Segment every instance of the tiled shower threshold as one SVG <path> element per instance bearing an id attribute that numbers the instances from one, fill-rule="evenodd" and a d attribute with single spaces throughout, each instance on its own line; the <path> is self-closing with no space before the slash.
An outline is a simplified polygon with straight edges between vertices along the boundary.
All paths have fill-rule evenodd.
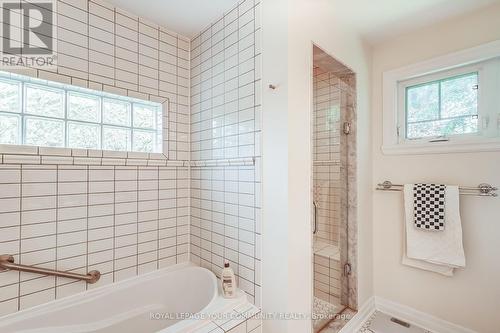
<path id="1" fill-rule="evenodd" d="M 318 330 L 315 329 L 314 331 L 320 333 L 337 333 L 346 325 L 348 321 L 352 319 L 354 315 L 358 312 L 347 307 L 343 307 L 334 317 L 334 318 L 323 326 Z"/>

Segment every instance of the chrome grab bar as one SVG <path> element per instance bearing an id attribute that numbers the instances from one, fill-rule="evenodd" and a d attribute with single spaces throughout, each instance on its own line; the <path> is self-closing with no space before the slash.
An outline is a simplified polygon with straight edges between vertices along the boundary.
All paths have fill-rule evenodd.
<path id="1" fill-rule="evenodd" d="M 101 274 L 99 271 L 95 270 L 90 271 L 89 273 L 85 275 L 63 271 L 54 270 L 19 264 L 14 263 L 14 257 L 11 255 L 0 255 L 0 272 L 11 270 L 40 274 L 54 276 L 69 278 L 74 279 L 81 280 L 85 281 L 90 284 L 93 284 L 99 281 Z"/>
<path id="2" fill-rule="evenodd" d="M 318 230 L 317 220 L 317 205 L 316 201 L 313 201 L 314 212 L 313 229 L 313 234 L 316 234 Z"/>

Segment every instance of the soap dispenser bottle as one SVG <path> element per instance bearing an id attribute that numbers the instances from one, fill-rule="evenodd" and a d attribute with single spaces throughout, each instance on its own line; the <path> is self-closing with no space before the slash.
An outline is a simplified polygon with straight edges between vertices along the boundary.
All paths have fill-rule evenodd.
<path id="1" fill-rule="evenodd" d="M 235 297 L 236 293 L 236 281 L 234 272 L 231 267 L 230 269 L 229 262 L 226 260 L 224 263 L 224 269 L 222 270 L 221 277 L 222 287 L 223 297 L 226 298 L 231 298 Z"/>

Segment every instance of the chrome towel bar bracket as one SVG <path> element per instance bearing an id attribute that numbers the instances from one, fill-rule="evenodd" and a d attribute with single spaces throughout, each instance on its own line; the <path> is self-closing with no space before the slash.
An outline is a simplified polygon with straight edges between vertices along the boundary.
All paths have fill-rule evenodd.
<path id="1" fill-rule="evenodd" d="M 81 280 L 85 281 L 90 284 L 93 284 L 99 281 L 101 274 L 99 271 L 95 270 L 91 271 L 87 274 L 80 274 L 63 271 L 59 271 L 31 266 L 26 265 L 16 264 L 12 255 L 0 255 L 0 272 L 11 270 L 54 276 L 69 278 L 74 279 Z"/>

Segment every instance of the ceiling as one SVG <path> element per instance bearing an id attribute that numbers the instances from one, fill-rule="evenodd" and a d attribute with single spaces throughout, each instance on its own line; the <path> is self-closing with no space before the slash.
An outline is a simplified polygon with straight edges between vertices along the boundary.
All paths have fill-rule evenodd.
<path id="1" fill-rule="evenodd" d="M 499 4 L 500 0 L 326 0 L 334 2 L 335 10 L 335 19 L 341 20 L 355 29 L 369 42 L 373 44 L 437 22 L 455 16 L 495 3 Z M 108 0 L 112 4 L 155 22 L 171 30 L 188 37 L 192 37 L 213 22 L 236 4 L 239 0 Z"/>
<path id="2" fill-rule="evenodd" d="M 401 35 L 446 19 L 463 14 L 496 3 L 500 3 L 500 0 L 334 0 L 336 10 L 334 15 L 340 20 L 349 25 L 360 33 L 368 43 L 374 44 L 396 36 Z"/>
<path id="3" fill-rule="evenodd" d="M 233 7 L 239 0 L 107 0 L 113 5 L 150 20 L 165 27 L 170 30 L 178 33 L 187 37 L 193 37 L 217 19 L 224 13 Z"/>

